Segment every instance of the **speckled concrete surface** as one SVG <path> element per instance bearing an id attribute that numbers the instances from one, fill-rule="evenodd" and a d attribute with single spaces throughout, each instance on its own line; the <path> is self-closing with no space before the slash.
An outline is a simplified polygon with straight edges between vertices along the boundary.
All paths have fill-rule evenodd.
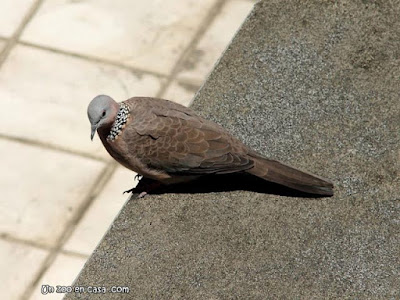
<path id="1" fill-rule="evenodd" d="M 400 181 L 399 177 L 400 113 L 400 3 L 385 1 L 343 1 L 339 4 L 311 1 L 294 1 L 285 7 L 281 1 L 260 1 L 193 102 L 193 108 L 226 127 L 248 144 L 264 154 L 331 179 L 336 183 L 335 196 L 330 198 L 307 198 L 238 190 L 204 193 L 171 193 L 130 200 L 126 205 L 76 281 L 77 285 L 130 286 L 129 299 L 336 299 L 341 298 L 364 299 L 396 299 L 400 297 Z M 69 294 L 66 299 L 95 299 L 103 297 L 86 293 L 77 295 Z M 126 294 L 106 295 L 110 299 L 126 299 Z"/>

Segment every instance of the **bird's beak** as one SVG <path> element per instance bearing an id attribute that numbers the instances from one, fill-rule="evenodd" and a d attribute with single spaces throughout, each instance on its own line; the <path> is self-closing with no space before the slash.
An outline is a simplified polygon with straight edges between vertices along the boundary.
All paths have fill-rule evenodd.
<path id="1" fill-rule="evenodd" d="M 99 124 L 95 124 L 91 126 L 91 140 L 93 140 L 93 138 L 96 132 L 98 125 Z"/>

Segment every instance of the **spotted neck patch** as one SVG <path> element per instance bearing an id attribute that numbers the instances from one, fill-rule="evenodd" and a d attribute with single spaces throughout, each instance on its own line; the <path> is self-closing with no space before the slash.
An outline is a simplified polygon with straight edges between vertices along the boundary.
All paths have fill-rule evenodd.
<path id="1" fill-rule="evenodd" d="M 106 138 L 111 141 L 115 141 L 121 133 L 126 124 L 126 123 L 129 118 L 129 114 L 130 110 L 128 106 L 124 102 L 120 103 L 120 108 L 117 115 L 115 120 L 112 126 L 109 134 Z"/>

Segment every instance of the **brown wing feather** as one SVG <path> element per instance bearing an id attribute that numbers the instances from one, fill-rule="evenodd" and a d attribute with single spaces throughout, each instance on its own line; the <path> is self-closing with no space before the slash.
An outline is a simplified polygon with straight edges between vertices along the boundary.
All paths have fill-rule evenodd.
<path id="1" fill-rule="evenodd" d="M 130 126 L 140 137 L 130 141 L 127 135 L 127 143 L 136 143 L 135 147 L 138 158 L 151 168 L 162 170 L 171 174 L 206 174 L 215 173 L 219 174 L 235 172 L 252 168 L 255 163 L 247 156 L 248 148 L 218 125 L 195 115 L 192 110 L 170 101 L 148 98 L 135 98 L 128 100 L 133 116 Z"/>

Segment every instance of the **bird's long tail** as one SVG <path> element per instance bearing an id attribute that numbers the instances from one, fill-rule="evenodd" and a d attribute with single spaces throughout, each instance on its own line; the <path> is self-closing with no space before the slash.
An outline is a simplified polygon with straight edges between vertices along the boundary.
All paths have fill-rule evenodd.
<path id="1" fill-rule="evenodd" d="M 320 177 L 294 168 L 277 161 L 268 159 L 256 154 L 250 154 L 251 157 L 254 161 L 254 167 L 246 171 L 251 174 L 271 182 L 277 183 L 294 189 L 308 193 L 329 196 L 333 196 L 333 183 L 326 179 Z"/>

